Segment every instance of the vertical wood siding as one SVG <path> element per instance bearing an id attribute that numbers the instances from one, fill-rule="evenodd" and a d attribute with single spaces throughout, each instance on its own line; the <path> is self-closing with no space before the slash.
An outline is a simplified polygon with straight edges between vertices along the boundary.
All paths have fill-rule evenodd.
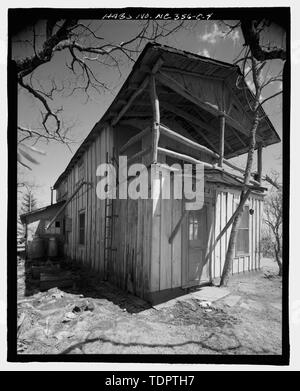
<path id="1" fill-rule="evenodd" d="M 161 174 L 160 178 L 155 181 L 154 188 L 161 194 L 157 200 L 114 200 L 113 249 L 111 259 L 108 265 L 108 279 L 114 284 L 139 296 L 144 297 L 149 293 L 167 289 L 180 287 L 184 285 L 184 275 L 182 238 L 184 234 L 183 223 L 170 245 L 168 240 L 183 212 L 183 205 L 182 200 L 171 199 L 167 200 L 162 199 L 161 192 L 165 174 Z M 97 137 L 89 146 L 82 157 L 85 165 L 85 178 L 91 185 L 83 187 L 77 194 L 66 208 L 66 216 L 72 220 L 72 229 L 65 245 L 65 253 L 71 258 L 80 262 L 98 272 L 104 277 L 104 231 L 105 201 L 99 199 L 96 195 L 96 187 L 99 180 L 96 176 L 96 169 L 99 164 L 106 162 L 106 151 L 112 156 L 113 140 L 113 129 L 106 127 L 100 131 Z M 210 278 L 220 277 L 224 263 L 231 229 L 231 226 L 212 251 L 211 250 L 215 239 L 232 215 L 237 206 L 240 192 L 210 185 L 205 188 L 205 201 L 207 208 L 208 236 L 208 244 L 206 253 L 210 266 Z M 261 217 L 262 213 L 262 197 L 252 196 L 249 201 L 249 207 L 254 209 L 254 214 L 250 215 L 249 254 L 234 258 L 232 273 L 238 273 L 258 269 L 260 265 L 260 254 L 259 249 Z M 85 235 L 85 245 L 78 245 L 78 217 L 80 211 L 84 211 L 86 216 Z M 76 187 L 75 167 L 67 176 L 68 196 L 70 197 Z M 171 180 L 171 193 L 173 194 L 174 181 Z"/>
<path id="2" fill-rule="evenodd" d="M 99 134 L 86 150 L 82 157 L 84 164 L 84 180 L 90 183 L 88 185 L 84 185 L 68 205 L 65 213 L 66 217 L 72 219 L 72 230 L 67 234 L 68 238 L 65 247 L 65 254 L 71 258 L 93 269 L 98 272 L 103 272 L 104 266 L 104 212 L 105 201 L 97 198 L 96 191 L 96 187 L 99 180 L 96 176 L 96 169 L 99 164 L 106 162 L 106 152 L 112 153 L 113 141 L 113 130 L 108 127 L 99 130 Z M 79 232 L 78 220 L 79 212 L 85 212 L 85 245 L 79 245 L 78 230 Z M 76 165 L 68 175 L 67 179 L 68 193 L 69 198 L 76 188 L 75 177 Z"/>
<path id="3" fill-rule="evenodd" d="M 246 271 L 256 270 L 260 268 L 260 243 L 261 221 L 263 202 L 262 197 L 254 195 L 252 195 L 246 205 L 249 205 L 249 209 L 254 209 L 254 214 L 249 216 L 249 253 L 235 257 L 233 261 L 232 274 L 245 272 Z M 215 228 L 214 237 L 216 237 L 221 231 L 236 209 L 239 201 L 239 192 L 237 191 L 225 189 L 218 189 L 216 195 L 215 214 L 216 212 L 215 223 Z M 220 277 L 224 263 L 230 235 L 231 231 L 231 226 L 223 236 L 216 246 L 212 254 L 212 260 L 213 264 L 211 268 L 213 278 Z"/>

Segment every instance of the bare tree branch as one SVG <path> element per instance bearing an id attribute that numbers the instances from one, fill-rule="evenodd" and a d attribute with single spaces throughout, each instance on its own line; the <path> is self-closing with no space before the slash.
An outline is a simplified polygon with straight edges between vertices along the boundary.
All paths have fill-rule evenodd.
<path id="1" fill-rule="evenodd" d="M 245 45 L 249 46 L 251 50 L 252 55 L 254 56 L 256 60 L 261 61 L 276 59 L 286 60 L 286 51 L 281 48 L 274 48 L 271 50 L 265 50 L 261 47 L 260 42 L 260 34 L 263 30 L 266 24 L 265 20 L 260 21 L 245 19 L 243 19 L 240 26 L 245 40 Z"/>

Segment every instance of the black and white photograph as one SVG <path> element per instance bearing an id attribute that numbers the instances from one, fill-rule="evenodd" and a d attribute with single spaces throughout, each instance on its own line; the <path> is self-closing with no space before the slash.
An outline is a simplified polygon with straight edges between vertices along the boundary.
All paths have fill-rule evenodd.
<path id="1" fill-rule="evenodd" d="M 289 267 L 296 259 L 289 258 L 290 102 L 290 24 L 291 10 L 289 6 L 258 8 L 200 8 L 190 7 L 187 2 L 183 8 L 125 8 L 110 8 L 107 3 L 98 8 L 31 8 L 29 3 L 25 7 L 8 8 L 7 65 L 8 192 L 7 231 L 7 357 L 10 362 L 63 362 L 162 363 L 195 364 L 245 364 L 288 365 L 290 358 L 289 313 Z M 138 383 L 122 383 L 122 378 L 113 378 L 105 385 L 124 385 L 139 388 Z M 297 303 L 295 299 L 293 320 L 297 322 Z M 151 386 L 169 385 L 162 379 Z M 169 384 L 177 385 L 173 376 Z"/>

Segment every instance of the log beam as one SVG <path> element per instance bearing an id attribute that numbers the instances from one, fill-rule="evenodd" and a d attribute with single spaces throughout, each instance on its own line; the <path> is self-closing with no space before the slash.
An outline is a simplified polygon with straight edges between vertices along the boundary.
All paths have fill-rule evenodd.
<path id="1" fill-rule="evenodd" d="M 149 82 L 149 76 L 147 76 L 141 84 L 135 91 L 131 96 L 128 101 L 123 107 L 117 116 L 112 120 L 111 125 L 115 126 L 130 107 L 134 101 L 144 90 L 147 86 Z M 160 57 L 155 64 L 152 69 L 152 74 L 155 74 L 163 64 L 163 61 Z"/>
<path id="2" fill-rule="evenodd" d="M 224 171 L 217 167 L 212 164 L 199 160 L 188 155 L 173 151 L 165 148 L 159 147 L 158 148 L 158 152 L 160 152 L 171 157 L 175 158 L 189 162 L 193 164 L 202 164 L 207 167 L 217 169 L 221 171 Z"/>
<path id="3" fill-rule="evenodd" d="M 150 131 L 149 127 L 146 128 L 138 133 L 132 137 L 121 147 L 119 152 L 120 154 L 122 153 L 141 139 Z"/>
<path id="4" fill-rule="evenodd" d="M 200 129 L 205 129 L 213 133 L 217 136 L 218 134 L 218 130 L 213 127 L 213 126 L 190 114 L 185 111 L 166 102 L 161 100 L 160 103 L 161 106 L 168 111 L 184 119 L 190 123 L 191 125 L 196 131 L 207 143 L 210 147 L 211 149 L 215 151 L 216 147 L 215 146 L 203 132 L 204 131 L 199 131 L 198 127 L 202 128 Z M 230 144 L 225 141 L 224 139 L 224 143 L 227 148 L 231 151 L 233 151 L 233 149 L 230 145 Z"/>
<path id="5" fill-rule="evenodd" d="M 201 151 L 208 154 L 216 159 L 220 160 L 220 156 L 219 154 L 200 144 L 183 136 L 180 134 L 168 128 L 163 125 L 160 125 L 160 129 L 161 133 L 167 136 L 188 146 L 189 147 L 199 151 Z M 222 162 L 231 168 L 238 171 L 243 174 L 246 172 L 232 163 L 223 158 Z"/>
<path id="6" fill-rule="evenodd" d="M 214 129 L 210 126 L 204 122 L 190 114 L 181 109 L 170 104 L 164 101 L 161 101 L 160 103 L 162 107 L 166 109 L 168 111 L 184 119 L 197 127 L 200 127 L 207 130 L 215 132 L 215 129 Z M 213 150 L 215 147 L 208 138 L 203 133 L 198 131 L 201 136 L 209 145 Z"/>
<path id="7" fill-rule="evenodd" d="M 156 87 L 155 75 L 151 75 L 150 78 L 150 96 L 153 114 L 153 119 L 152 130 L 153 134 L 152 139 L 152 146 L 153 152 L 152 157 L 153 163 L 157 163 L 158 145 L 160 131 L 159 127 L 160 123 L 160 113 L 159 102 L 157 94 Z"/>
<path id="8" fill-rule="evenodd" d="M 241 133 L 249 137 L 249 133 L 234 119 L 225 113 L 223 113 L 211 104 L 202 101 L 197 97 L 193 95 L 179 83 L 174 79 L 166 74 L 162 72 L 158 72 L 157 78 L 162 84 L 176 92 L 199 107 L 210 113 L 216 117 L 218 117 L 221 115 L 225 115 L 228 124 L 233 127 Z M 262 141 L 261 137 L 257 135 L 257 140 Z"/>
<path id="9" fill-rule="evenodd" d="M 149 82 L 149 77 L 146 77 L 137 90 L 133 93 L 128 101 L 123 107 L 120 111 L 118 115 L 112 120 L 111 125 L 114 126 L 117 124 L 122 117 L 127 111 L 132 104 L 135 99 L 140 95 L 147 86 Z"/>
<path id="10" fill-rule="evenodd" d="M 160 132 L 168 137 L 177 141 L 189 147 L 202 152 L 206 153 L 210 155 L 217 159 L 219 158 L 219 155 L 208 148 L 174 131 L 168 128 L 163 125 L 160 125 Z"/>

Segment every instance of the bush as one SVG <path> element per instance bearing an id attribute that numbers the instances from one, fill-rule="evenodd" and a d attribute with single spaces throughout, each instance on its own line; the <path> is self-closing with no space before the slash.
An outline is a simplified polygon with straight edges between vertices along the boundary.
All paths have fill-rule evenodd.
<path id="1" fill-rule="evenodd" d="M 263 257 L 271 257 L 273 258 L 275 254 L 274 253 L 274 243 L 271 237 L 267 236 L 263 236 L 260 242 L 260 249 L 262 253 Z"/>

